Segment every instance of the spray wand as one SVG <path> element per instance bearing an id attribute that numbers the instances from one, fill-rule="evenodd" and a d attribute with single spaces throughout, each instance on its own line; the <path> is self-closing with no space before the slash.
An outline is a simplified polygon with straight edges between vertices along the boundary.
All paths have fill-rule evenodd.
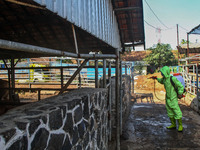
<path id="1" fill-rule="evenodd" d="M 150 77 L 146 79 L 157 79 L 157 76 L 152 76 Z"/>

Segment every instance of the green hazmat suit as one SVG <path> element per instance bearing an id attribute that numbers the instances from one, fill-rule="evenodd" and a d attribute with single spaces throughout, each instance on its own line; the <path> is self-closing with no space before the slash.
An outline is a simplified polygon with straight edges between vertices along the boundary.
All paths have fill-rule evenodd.
<path id="1" fill-rule="evenodd" d="M 163 78 L 157 78 L 157 81 L 162 84 L 164 84 L 164 85 L 166 92 L 166 98 L 165 96 L 166 102 L 166 106 L 168 117 L 171 118 L 177 119 L 177 120 L 182 118 L 182 113 L 178 104 L 178 96 L 183 94 L 184 90 L 184 88 L 180 81 L 175 77 L 172 78 L 172 82 L 173 81 L 175 85 L 178 89 L 178 94 L 177 96 L 177 94 L 174 87 L 171 82 L 170 77 L 170 68 L 166 66 L 165 66 L 159 70 L 163 73 Z"/>

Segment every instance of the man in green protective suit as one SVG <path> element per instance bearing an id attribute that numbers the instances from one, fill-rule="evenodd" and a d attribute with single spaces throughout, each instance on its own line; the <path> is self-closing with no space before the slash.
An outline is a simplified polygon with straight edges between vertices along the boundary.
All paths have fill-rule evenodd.
<path id="1" fill-rule="evenodd" d="M 154 77 L 155 80 L 156 78 L 158 82 L 165 85 L 164 86 L 166 91 L 166 106 L 168 117 L 170 118 L 171 124 L 171 125 L 166 128 L 169 129 L 176 129 L 176 120 L 178 120 L 178 131 L 181 132 L 183 131 L 182 120 L 182 113 L 178 104 L 178 98 L 180 98 L 184 91 L 184 88 L 180 81 L 178 81 L 178 79 L 174 77 L 172 80 L 173 81 L 175 86 L 176 86 L 178 90 L 178 95 L 177 92 L 176 93 L 175 89 L 171 82 L 170 77 L 170 68 L 166 66 L 164 66 L 164 67 L 160 69 L 161 73 L 163 77 L 161 78 Z"/>

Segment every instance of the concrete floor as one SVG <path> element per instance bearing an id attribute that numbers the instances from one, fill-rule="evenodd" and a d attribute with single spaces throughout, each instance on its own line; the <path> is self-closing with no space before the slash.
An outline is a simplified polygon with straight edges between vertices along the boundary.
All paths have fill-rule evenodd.
<path id="1" fill-rule="evenodd" d="M 166 129 L 166 126 L 170 125 L 170 121 L 166 113 L 166 109 L 164 104 L 135 103 L 132 107 L 129 117 L 126 122 L 123 130 L 123 134 L 121 137 L 121 150 L 200 150 L 200 118 L 199 114 L 198 114 L 188 107 L 184 105 L 180 105 L 181 109 L 183 113 L 183 125 L 184 129 L 182 133 L 175 130 L 170 130 Z"/>

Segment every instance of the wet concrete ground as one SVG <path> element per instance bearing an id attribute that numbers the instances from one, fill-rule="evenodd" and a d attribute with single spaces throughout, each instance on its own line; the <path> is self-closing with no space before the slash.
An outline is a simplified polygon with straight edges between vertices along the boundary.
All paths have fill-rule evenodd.
<path id="1" fill-rule="evenodd" d="M 152 150 L 200 150 L 200 118 L 199 114 L 195 112 L 190 108 L 181 104 L 180 106 L 183 113 L 183 125 L 184 129 L 183 132 L 179 132 L 176 130 L 172 130 L 166 129 L 166 126 L 170 125 L 170 121 L 167 115 L 165 105 L 163 104 L 135 103 L 132 107 L 129 117 L 126 122 L 123 130 L 123 134 L 121 137 L 121 150 L 147 150 L 145 149 Z"/>

